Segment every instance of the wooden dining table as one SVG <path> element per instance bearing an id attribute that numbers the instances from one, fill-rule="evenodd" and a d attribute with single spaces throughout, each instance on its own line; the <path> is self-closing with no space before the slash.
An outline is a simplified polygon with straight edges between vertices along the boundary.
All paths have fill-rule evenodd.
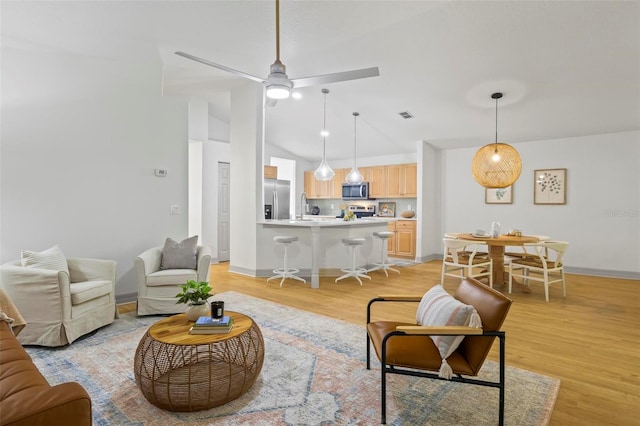
<path id="1" fill-rule="evenodd" d="M 489 256 L 493 262 L 493 281 L 494 285 L 502 285 L 508 283 L 508 276 L 505 276 L 504 269 L 505 246 L 522 246 L 528 243 L 535 243 L 539 241 L 538 237 L 525 235 L 517 236 L 513 236 L 505 234 L 497 237 L 485 236 L 475 236 L 470 233 L 463 233 L 458 235 L 459 239 L 467 240 L 485 244 L 489 247 Z"/>

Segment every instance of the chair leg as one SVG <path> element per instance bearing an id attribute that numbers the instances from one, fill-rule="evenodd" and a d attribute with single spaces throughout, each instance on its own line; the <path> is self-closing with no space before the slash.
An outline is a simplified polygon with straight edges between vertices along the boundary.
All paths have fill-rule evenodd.
<path id="1" fill-rule="evenodd" d="M 566 293 L 566 283 L 565 279 L 564 268 L 562 268 L 560 272 L 561 272 L 562 285 L 563 293 L 563 297 L 567 298 Z"/>
<path id="2" fill-rule="evenodd" d="M 549 302 L 549 275 L 547 270 L 545 269 L 543 276 L 544 280 L 544 284 L 545 296 L 546 302 Z"/>
<path id="3" fill-rule="evenodd" d="M 386 348 L 384 344 L 383 344 L 381 360 L 381 424 L 386 424 Z"/>
<path id="4" fill-rule="evenodd" d="M 499 378 L 500 382 L 499 393 L 499 426 L 504 426 L 504 415 L 505 393 L 505 351 L 506 336 L 503 334 L 498 337 L 500 344 L 500 363 L 499 367 L 500 369 Z"/>

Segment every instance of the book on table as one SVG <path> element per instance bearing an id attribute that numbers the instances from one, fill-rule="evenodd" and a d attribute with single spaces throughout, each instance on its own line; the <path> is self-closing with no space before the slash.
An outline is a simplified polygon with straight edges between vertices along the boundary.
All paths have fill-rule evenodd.
<path id="1" fill-rule="evenodd" d="M 200 316 L 194 324 L 194 327 L 200 328 L 203 327 L 207 327 L 224 328 L 229 326 L 233 322 L 232 318 L 228 316 L 224 316 L 224 317 L 218 320 L 213 319 L 209 316 Z"/>
<path id="2" fill-rule="evenodd" d="M 233 319 L 227 316 L 222 319 L 217 321 L 213 320 L 209 317 L 202 316 L 194 324 L 189 331 L 190 334 L 224 334 L 230 332 L 233 326 Z"/>
<path id="3" fill-rule="evenodd" d="M 227 327 L 218 327 L 214 328 L 202 327 L 196 327 L 194 326 L 189 329 L 189 334 L 199 335 L 216 334 L 225 334 L 230 332 L 233 327 L 233 324 L 231 324 Z"/>

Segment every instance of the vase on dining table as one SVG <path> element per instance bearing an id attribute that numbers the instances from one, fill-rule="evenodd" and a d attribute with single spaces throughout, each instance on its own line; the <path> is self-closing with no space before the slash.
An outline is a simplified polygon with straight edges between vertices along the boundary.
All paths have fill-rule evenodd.
<path id="1" fill-rule="evenodd" d="M 500 223 L 498 222 L 492 222 L 490 231 L 491 237 L 496 238 L 500 235 Z"/>

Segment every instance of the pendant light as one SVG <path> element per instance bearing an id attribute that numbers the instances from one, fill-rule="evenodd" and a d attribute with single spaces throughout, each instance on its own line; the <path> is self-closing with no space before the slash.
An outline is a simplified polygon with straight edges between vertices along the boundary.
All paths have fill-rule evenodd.
<path id="1" fill-rule="evenodd" d="M 333 170 L 329 165 L 326 160 L 326 138 L 329 134 L 326 128 L 326 96 L 330 91 L 327 89 L 321 89 L 324 97 L 323 110 L 323 128 L 321 133 L 323 140 L 323 155 L 321 164 L 317 168 L 314 173 L 315 178 L 320 181 L 328 181 L 332 180 L 335 174 Z"/>
<path id="2" fill-rule="evenodd" d="M 356 164 L 356 139 L 357 141 L 356 125 L 357 117 L 359 116 L 359 112 L 353 112 L 354 120 L 354 150 L 353 165 L 351 171 L 347 174 L 346 178 L 346 182 L 352 184 L 357 184 L 362 183 L 363 179 L 362 175 L 359 171 Z"/>
<path id="3" fill-rule="evenodd" d="M 497 129 L 498 117 L 498 99 L 502 98 L 503 94 L 498 92 L 491 95 L 491 98 L 495 100 L 496 107 L 496 130 L 495 143 L 488 144 L 479 149 L 476 153 L 472 161 L 472 171 L 474 179 L 482 186 L 488 188 L 505 188 L 511 185 L 517 180 L 520 175 L 522 166 L 520 157 L 517 151 L 510 145 L 503 143 L 498 143 Z"/>

